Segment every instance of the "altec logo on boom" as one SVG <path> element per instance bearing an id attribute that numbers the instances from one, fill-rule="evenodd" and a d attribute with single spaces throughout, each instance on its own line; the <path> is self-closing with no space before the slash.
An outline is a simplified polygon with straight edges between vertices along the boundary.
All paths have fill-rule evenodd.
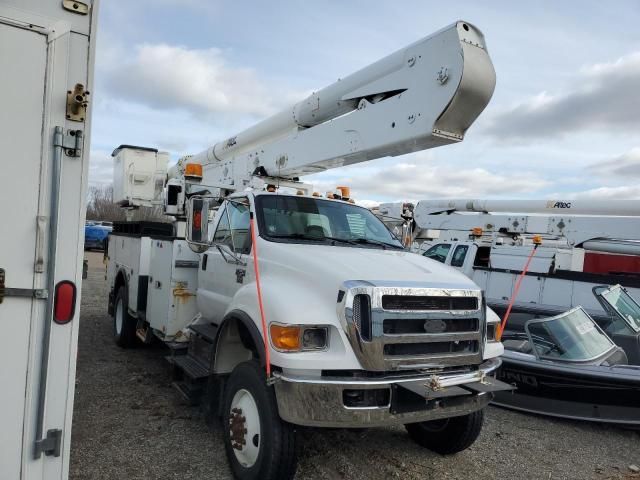
<path id="1" fill-rule="evenodd" d="M 567 209 L 571 208 L 571 202 L 554 201 L 552 200 L 553 201 L 548 201 L 546 205 L 546 208 L 553 209 Z"/>

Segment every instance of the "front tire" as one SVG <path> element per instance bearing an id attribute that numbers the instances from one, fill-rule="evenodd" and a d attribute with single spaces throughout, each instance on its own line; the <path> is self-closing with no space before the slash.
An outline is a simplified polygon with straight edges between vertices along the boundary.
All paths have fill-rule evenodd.
<path id="1" fill-rule="evenodd" d="M 470 414 L 446 419 L 423 422 L 418 423 L 406 424 L 405 427 L 411 439 L 421 446 L 443 455 L 455 454 L 468 448 L 475 442 L 481 431 L 484 418 L 484 411 L 480 410 Z"/>
<path id="2" fill-rule="evenodd" d="M 297 437 L 295 427 L 283 421 L 279 415 L 273 387 L 267 385 L 264 370 L 256 360 L 239 364 L 232 372 L 226 386 L 224 396 L 222 424 L 226 453 L 235 478 L 242 480 L 288 480 L 294 477 L 297 465 Z"/>
<path id="3" fill-rule="evenodd" d="M 114 341 L 119 347 L 126 348 L 131 348 L 137 344 L 136 330 L 137 320 L 128 313 L 128 296 L 126 286 L 120 286 L 115 297 L 113 315 L 113 327 Z"/>

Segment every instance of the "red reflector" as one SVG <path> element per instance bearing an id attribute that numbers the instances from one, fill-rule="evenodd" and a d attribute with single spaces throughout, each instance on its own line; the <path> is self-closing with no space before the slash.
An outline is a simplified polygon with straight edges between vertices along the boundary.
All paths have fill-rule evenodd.
<path id="1" fill-rule="evenodd" d="M 76 294 L 76 287 L 74 283 L 70 281 L 65 280 L 58 283 L 55 288 L 54 309 L 54 321 L 59 324 L 66 324 L 73 318 L 75 310 Z"/>

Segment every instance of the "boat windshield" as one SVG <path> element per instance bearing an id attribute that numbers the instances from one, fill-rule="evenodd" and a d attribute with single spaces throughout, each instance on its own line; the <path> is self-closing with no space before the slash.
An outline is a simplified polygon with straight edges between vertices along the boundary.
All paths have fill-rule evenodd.
<path id="1" fill-rule="evenodd" d="M 598 293 L 606 302 L 611 308 L 613 312 L 623 319 L 634 332 L 640 332 L 640 306 L 628 293 L 624 288 L 619 285 L 616 285 Z"/>
<path id="2" fill-rule="evenodd" d="M 555 317 L 532 320 L 526 323 L 526 329 L 537 356 L 542 358 L 572 362 L 579 362 L 592 360 L 601 356 L 615 347 L 613 343 L 580 306 Z"/>
<path id="3" fill-rule="evenodd" d="M 323 244 L 338 246 L 403 250 L 403 245 L 370 210 L 346 202 L 312 197 L 281 195 L 259 195 L 256 199 L 256 207 L 260 233 L 262 237 L 270 241 L 294 243 Z"/>

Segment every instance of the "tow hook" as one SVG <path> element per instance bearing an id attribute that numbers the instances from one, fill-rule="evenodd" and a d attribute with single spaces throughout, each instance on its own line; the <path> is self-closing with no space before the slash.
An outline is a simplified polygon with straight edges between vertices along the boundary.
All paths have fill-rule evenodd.
<path id="1" fill-rule="evenodd" d="M 237 450 L 242 450 L 244 445 L 246 445 L 246 441 L 245 436 L 249 430 L 245 427 L 246 419 L 242 414 L 242 409 L 236 408 L 231 409 L 231 415 L 229 421 L 230 434 L 232 447 Z"/>

